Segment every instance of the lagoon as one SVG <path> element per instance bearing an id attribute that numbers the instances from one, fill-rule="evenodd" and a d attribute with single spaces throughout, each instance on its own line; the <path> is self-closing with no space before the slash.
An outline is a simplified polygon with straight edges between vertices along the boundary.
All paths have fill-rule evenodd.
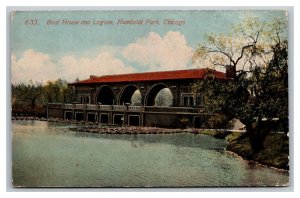
<path id="1" fill-rule="evenodd" d="M 251 186 L 276 186 L 287 185 L 289 181 L 289 172 L 245 161 L 235 155 L 225 151 L 226 141 L 203 135 L 186 133 L 166 134 L 95 134 L 70 131 L 69 127 L 74 125 L 36 121 L 12 121 L 12 165 L 13 185 L 19 187 L 178 187 Z"/>

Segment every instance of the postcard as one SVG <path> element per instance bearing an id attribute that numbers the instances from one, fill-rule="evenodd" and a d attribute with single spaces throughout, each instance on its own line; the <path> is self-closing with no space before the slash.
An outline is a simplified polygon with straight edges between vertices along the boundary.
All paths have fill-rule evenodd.
<path id="1" fill-rule="evenodd" d="M 235 10 L 54 10 L 10 11 L 10 48 L 12 123 L 12 187 L 208 187 L 262 187 L 289 186 L 289 123 L 288 100 L 288 10 L 281 9 L 263 10 Z"/>

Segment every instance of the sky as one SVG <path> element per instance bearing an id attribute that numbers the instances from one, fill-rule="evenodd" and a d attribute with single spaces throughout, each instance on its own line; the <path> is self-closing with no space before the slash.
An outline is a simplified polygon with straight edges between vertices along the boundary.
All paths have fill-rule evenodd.
<path id="1" fill-rule="evenodd" d="M 181 10 L 165 11 L 144 11 L 23 11 L 11 13 L 11 30 L 10 34 L 11 58 L 11 82 L 15 84 L 25 82 L 26 84 L 30 80 L 44 83 L 60 78 L 72 82 L 77 78 L 81 80 L 86 79 L 91 75 L 109 75 L 113 74 L 190 69 L 200 67 L 191 63 L 191 58 L 199 43 L 203 42 L 203 36 L 208 33 L 225 33 L 230 31 L 231 27 L 249 17 L 257 17 L 263 21 L 271 21 L 275 18 L 286 17 L 286 12 L 282 10 L 229 10 L 225 11 L 219 10 L 213 11 L 205 10 L 185 11 Z"/>

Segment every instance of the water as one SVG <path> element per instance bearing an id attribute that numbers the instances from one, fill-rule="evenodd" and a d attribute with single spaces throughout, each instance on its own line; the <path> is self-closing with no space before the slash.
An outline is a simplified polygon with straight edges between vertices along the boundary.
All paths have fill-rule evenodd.
<path id="1" fill-rule="evenodd" d="M 288 172 L 274 169 L 246 162 L 224 151 L 226 145 L 225 141 L 202 135 L 186 134 L 167 134 L 163 135 L 151 134 L 147 135 L 143 134 L 136 135 L 118 134 L 92 134 L 69 131 L 68 125 L 36 121 L 13 121 L 12 126 L 13 133 L 12 140 L 13 184 L 16 186 L 37 187 L 129 187 L 161 187 L 240 186 L 272 186 L 288 184 Z"/>

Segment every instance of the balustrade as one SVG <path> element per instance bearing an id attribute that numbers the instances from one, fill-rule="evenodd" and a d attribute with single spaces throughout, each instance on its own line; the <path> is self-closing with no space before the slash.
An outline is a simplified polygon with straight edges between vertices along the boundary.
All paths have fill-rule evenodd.
<path id="1" fill-rule="evenodd" d="M 100 110 L 112 110 L 112 106 L 110 105 L 100 105 Z"/>
<path id="2" fill-rule="evenodd" d="M 87 104 L 87 109 L 93 110 L 97 110 L 98 109 L 98 105 L 92 104 Z"/>
<path id="3" fill-rule="evenodd" d="M 76 109 L 85 109 L 86 108 L 86 104 L 75 104 Z"/>
<path id="4" fill-rule="evenodd" d="M 108 105 L 88 104 L 73 104 L 53 103 L 49 103 L 47 108 L 56 108 L 75 109 L 79 109 L 96 110 L 100 110 L 109 111 L 113 110 L 118 111 L 124 111 L 139 112 L 143 111 L 160 112 L 183 112 L 198 113 L 202 113 L 206 112 L 204 107 L 200 108 L 190 107 L 176 107 L 148 106 L 140 106 L 112 105 Z"/>
<path id="5" fill-rule="evenodd" d="M 129 106 L 128 110 L 131 111 L 142 111 L 142 107 L 140 106 Z"/>
<path id="6" fill-rule="evenodd" d="M 127 110 L 126 106 L 118 105 L 113 105 L 113 110 L 115 110 L 126 111 Z"/>
<path id="7" fill-rule="evenodd" d="M 69 109 L 70 109 L 74 108 L 74 105 L 72 104 L 66 104 L 65 103 L 64 108 Z"/>

